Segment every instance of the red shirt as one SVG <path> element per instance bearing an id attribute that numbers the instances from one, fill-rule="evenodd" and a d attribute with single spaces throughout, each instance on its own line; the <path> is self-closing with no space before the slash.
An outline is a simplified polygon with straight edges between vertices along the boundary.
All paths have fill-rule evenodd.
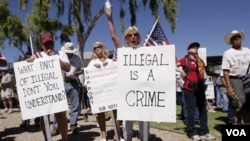
<path id="1" fill-rule="evenodd" d="M 193 90 L 188 87 L 189 80 L 190 81 L 197 83 L 199 79 L 198 78 L 197 64 L 196 61 L 189 57 L 186 58 L 186 57 L 182 58 L 177 62 L 181 62 L 180 63 L 183 69 L 186 73 L 186 76 L 184 80 L 185 81 L 183 87 L 184 89 Z M 189 63 L 188 64 L 187 59 L 189 59 Z M 186 65 L 190 64 L 189 65 L 189 66 Z"/>

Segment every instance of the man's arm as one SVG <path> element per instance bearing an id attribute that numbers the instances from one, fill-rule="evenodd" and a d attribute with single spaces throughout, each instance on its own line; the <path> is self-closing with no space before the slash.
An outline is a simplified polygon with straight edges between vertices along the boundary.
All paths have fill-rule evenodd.
<path id="1" fill-rule="evenodd" d="M 234 89 L 233 89 L 230 81 L 229 70 L 223 70 L 223 74 L 225 82 L 225 85 L 227 89 L 227 93 L 229 97 L 232 97 L 234 93 Z"/>
<path id="2" fill-rule="evenodd" d="M 67 62 L 65 62 L 59 59 L 61 68 L 63 71 L 68 72 L 70 71 L 70 64 Z"/>

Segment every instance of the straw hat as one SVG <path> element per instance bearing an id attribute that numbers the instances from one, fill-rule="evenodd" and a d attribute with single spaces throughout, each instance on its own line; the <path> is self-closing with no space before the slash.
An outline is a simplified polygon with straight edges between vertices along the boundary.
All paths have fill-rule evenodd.
<path id="1" fill-rule="evenodd" d="M 65 45 L 61 47 L 61 50 L 66 53 L 74 53 L 74 46 L 72 42 L 67 42 L 64 44 Z"/>
<path id="2" fill-rule="evenodd" d="M 245 38 L 245 35 L 243 31 L 234 30 L 230 33 L 226 34 L 225 39 L 225 43 L 231 45 L 231 38 L 236 35 L 240 35 L 242 39 L 242 42 Z"/>

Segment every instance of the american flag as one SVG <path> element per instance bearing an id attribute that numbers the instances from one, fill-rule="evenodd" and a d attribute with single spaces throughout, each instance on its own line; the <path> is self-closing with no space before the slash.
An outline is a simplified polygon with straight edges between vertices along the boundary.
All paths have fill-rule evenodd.
<path id="1" fill-rule="evenodd" d="M 33 53 L 36 57 L 37 58 L 43 57 L 42 56 L 40 52 L 36 46 L 32 45 L 33 49 Z"/>
<path id="2" fill-rule="evenodd" d="M 167 38 L 162 29 L 160 24 L 158 20 L 157 21 L 155 25 L 151 31 L 153 32 L 150 35 L 148 34 L 144 42 L 143 46 L 150 46 L 169 45 L 170 43 Z"/>
<path id="3" fill-rule="evenodd" d="M 36 47 L 38 46 L 34 46 L 32 40 L 31 35 L 30 37 L 30 42 L 31 54 L 34 54 L 36 58 L 38 58 L 42 57 L 42 56 L 38 48 Z"/>

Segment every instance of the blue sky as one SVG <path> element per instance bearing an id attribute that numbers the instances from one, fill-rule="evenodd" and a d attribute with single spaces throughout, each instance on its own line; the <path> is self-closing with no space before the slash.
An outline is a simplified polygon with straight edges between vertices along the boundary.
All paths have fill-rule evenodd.
<path id="1" fill-rule="evenodd" d="M 245 40 L 242 45 L 245 46 L 250 47 L 250 13 L 250 0 L 178 0 L 179 8 L 176 26 L 175 33 L 172 33 L 169 23 L 165 18 L 162 11 L 160 11 L 161 14 L 160 19 L 160 23 L 171 44 L 175 44 L 176 50 L 176 55 L 178 58 L 183 57 L 186 53 L 186 49 L 188 44 L 194 41 L 200 41 L 201 47 L 207 47 L 207 56 L 222 55 L 224 51 L 231 47 L 224 42 L 224 36 L 233 30 L 244 30 L 245 34 Z M 97 22 L 85 45 L 85 52 L 88 52 L 92 50 L 92 46 L 95 41 L 102 41 L 109 50 L 113 50 L 114 46 L 109 33 L 106 15 L 103 15 Z M 150 10 L 146 9 L 147 10 L 140 9 L 137 14 L 137 22 L 136 26 L 139 28 L 142 38 L 141 45 L 154 24 L 153 18 L 151 15 Z M 124 45 L 123 35 L 120 30 L 119 25 L 119 4 L 117 0 L 111 0 L 113 8 L 113 17 L 117 33 Z M 20 54 L 20 51 L 6 44 L 6 49 L 1 50 L 9 61 L 13 63 Z M 102 7 L 106 0 L 93 0 L 92 15 L 93 15 Z M 10 5 L 11 11 L 22 17 L 27 14 L 26 11 L 17 11 L 17 3 Z M 130 25 L 129 13 L 127 11 L 125 22 L 125 29 Z M 56 49 L 60 49 L 61 45 L 58 40 L 56 43 Z M 72 37 L 72 41 L 75 45 L 77 42 L 75 37 Z"/>

